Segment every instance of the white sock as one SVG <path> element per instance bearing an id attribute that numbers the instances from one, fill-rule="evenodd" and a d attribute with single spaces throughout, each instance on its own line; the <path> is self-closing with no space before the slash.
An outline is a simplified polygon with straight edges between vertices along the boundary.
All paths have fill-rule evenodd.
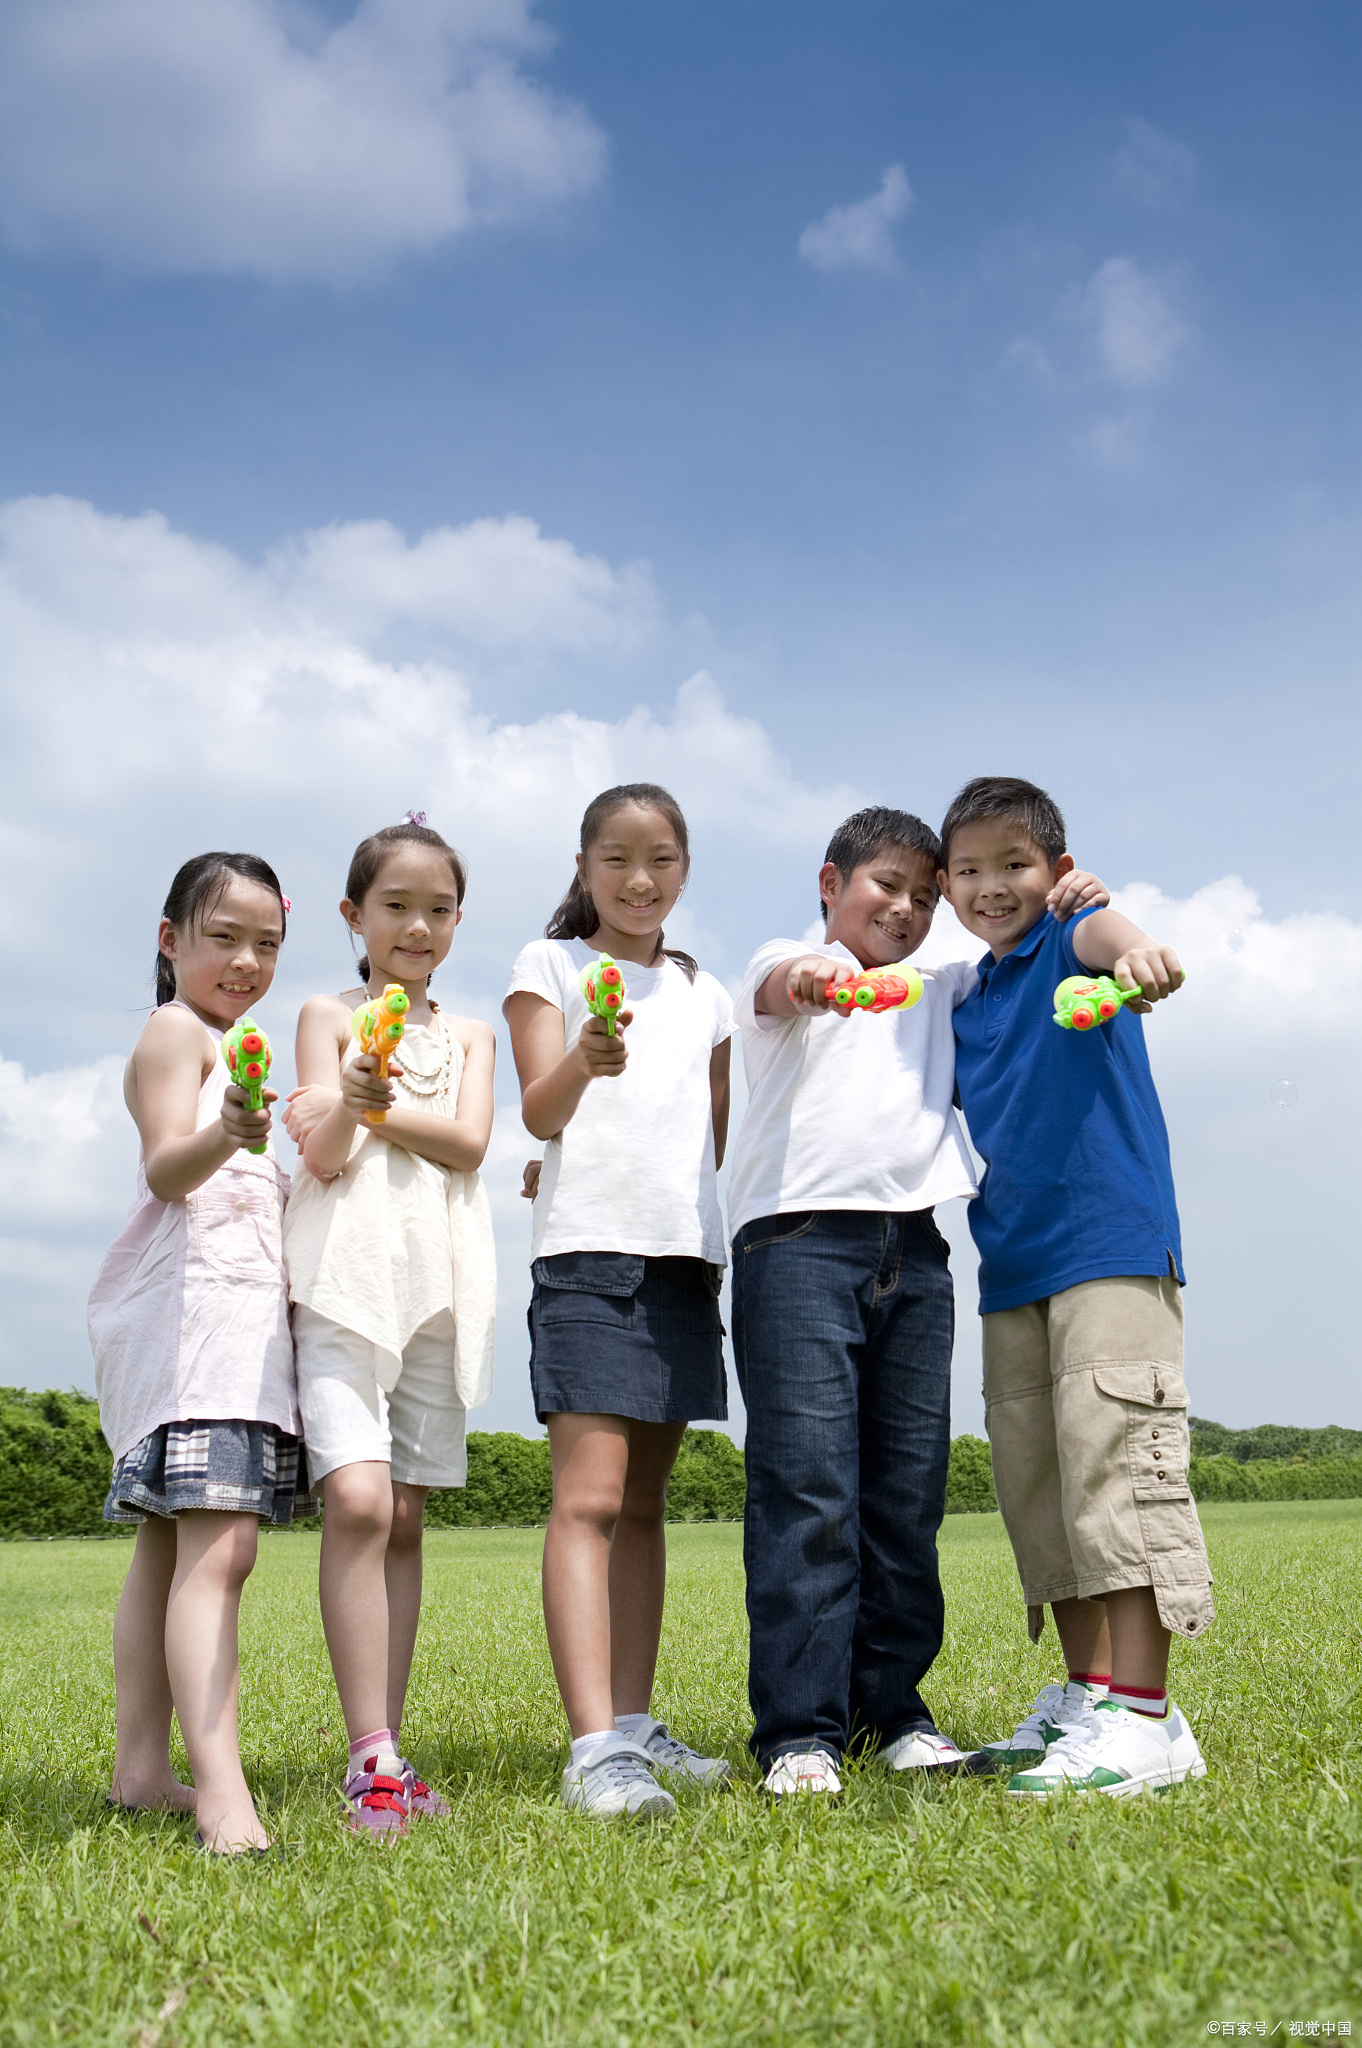
<path id="1" fill-rule="evenodd" d="M 353 1775 L 360 1772 L 395 1777 L 400 1775 L 400 1757 L 395 1744 L 395 1738 L 391 1730 L 382 1728 L 349 1743 L 349 1773 Z"/>
<path id="2" fill-rule="evenodd" d="M 595 1751 L 606 1743 L 614 1740 L 616 1732 L 613 1728 L 602 1731 L 591 1732 L 574 1739 L 571 1744 L 571 1767 L 580 1769 L 590 1762 Z"/>
<path id="3" fill-rule="evenodd" d="M 645 1711 L 615 1716 L 615 1725 L 617 1730 L 631 1741 L 637 1739 L 645 1725 L 651 1726 L 653 1717 Z"/>

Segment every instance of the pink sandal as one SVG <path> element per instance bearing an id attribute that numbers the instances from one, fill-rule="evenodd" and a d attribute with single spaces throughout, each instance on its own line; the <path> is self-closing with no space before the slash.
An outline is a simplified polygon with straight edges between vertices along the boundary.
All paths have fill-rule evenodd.
<path id="1" fill-rule="evenodd" d="M 404 1757 L 401 1763 L 409 1810 L 412 1815 L 430 1818 L 443 1818 L 448 1816 L 450 1810 L 448 1804 L 417 1775 L 414 1766 Z"/>
<path id="2" fill-rule="evenodd" d="M 352 1832 L 380 1836 L 405 1833 L 411 1805 L 406 1778 L 368 1772 L 356 1772 L 345 1780 L 342 1796 L 348 1810 L 348 1824 Z"/>

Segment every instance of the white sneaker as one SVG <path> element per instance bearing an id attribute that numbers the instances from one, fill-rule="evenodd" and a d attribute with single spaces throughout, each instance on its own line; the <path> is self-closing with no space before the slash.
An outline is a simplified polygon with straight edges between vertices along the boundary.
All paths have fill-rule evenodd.
<path id="1" fill-rule="evenodd" d="M 685 1778 L 714 1787 L 729 1777 L 730 1767 L 726 1759 L 705 1757 L 671 1735 L 665 1725 L 657 1721 L 645 1720 L 637 1729 L 632 1739 L 647 1752 L 652 1770 Z"/>
<path id="2" fill-rule="evenodd" d="M 814 1748 L 783 1753 L 772 1761 L 765 1776 L 763 1789 L 773 1798 L 781 1798 L 797 1793 L 820 1794 L 833 1797 L 840 1796 L 842 1788 L 836 1759 L 823 1748 Z"/>
<path id="3" fill-rule="evenodd" d="M 935 1728 L 916 1728 L 908 1731 L 878 1753 L 879 1761 L 893 1771 L 954 1769 L 966 1764 L 966 1755 Z"/>
<path id="4" fill-rule="evenodd" d="M 1033 1706 L 1008 1737 L 982 1746 L 969 1757 L 964 1768 L 969 1775 L 1016 1774 L 1038 1764 L 1053 1745 L 1067 1735 L 1090 1725 L 1093 1711 L 1106 1692 L 1096 1691 L 1078 1680 L 1063 1685 L 1053 1683 L 1043 1688 Z"/>
<path id="5" fill-rule="evenodd" d="M 568 1808 L 596 1818 L 613 1818 L 620 1815 L 639 1820 L 665 1817 L 675 1811 L 675 1800 L 651 1775 L 649 1753 L 637 1744 L 621 1738 L 605 1744 L 588 1762 L 575 1766 L 569 1764 L 562 1774 L 562 1800 Z"/>
<path id="6" fill-rule="evenodd" d="M 1206 1775 L 1206 1767 L 1193 1734 L 1177 1706 L 1170 1701 L 1167 1715 L 1158 1720 L 1107 1701 L 1096 1706 L 1086 1726 L 1076 1727 L 1051 1747 L 1038 1765 L 1013 1777 L 1007 1789 L 1012 1796 L 1044 1798 L 1060 1792 L 1101 1792 L 1116 1797 L 1169 1786 Z"/>

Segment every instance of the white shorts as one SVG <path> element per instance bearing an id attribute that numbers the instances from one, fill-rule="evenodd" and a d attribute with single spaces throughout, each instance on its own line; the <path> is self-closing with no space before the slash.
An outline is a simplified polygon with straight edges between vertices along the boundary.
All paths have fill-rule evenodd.
<path id="1" fill-rule="evenodd" d="M 454 1321 L 447 1309 L 414 1332 L 403 1353 L 400 1377 L 390 1393 L 378 1386 L 374 1344 L 300 1303 L 293 1306 L 293 1319 L 299 1399 L 310 1486 L 341 1466 L 370 1461 L 390 1463 L 392 1482 L 422 1487 L 462 1487 L 466 1482 L 465 1409 L 457 1398 L 454 1379 Z"/>

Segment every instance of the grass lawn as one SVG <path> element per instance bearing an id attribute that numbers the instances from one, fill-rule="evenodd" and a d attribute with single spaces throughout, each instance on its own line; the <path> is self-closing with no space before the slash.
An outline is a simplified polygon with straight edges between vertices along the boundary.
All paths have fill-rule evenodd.
<path id="1" fill-rule="evenodd" d="M 683 1797 L 673 1823 L 650 1830 L 582 1823 L 557 1804 L 562 1730 L 538 1613 L 539 1532 L 442 1531 L 428 1539 L 427 1599 L 406 1746 L 455 1808 L 387 1851 L 349 1839 L 336 1814 L 343 1739 L 315 1605 L 316 1537 L 266 1537 L 243 1617 L 243 1744 L 248 1778 L 292 1855 L 275 1867 L 226 1867 L 194 1853 L 185 1823 L 105 1815 L 113 1727 L 108 1628 L 130 1548 L 118 1541 L 0 1546 L 3 1915 L 0 2043 L 223 2044 L 629 2043 L 1058 2044 L 1182 2043 L 1233 2020 L 1287 2039 L 1293 2022 L 1362 2022 L 1362 1797 L 1358 1711 L 1362 1501 L 1211 1506 L 1204 1514 L 1216 1571 L 1219 1622 L 1203 1644 L 1177 1653 L 1174 1683 L 1211 1765 L 1207 1780 L 1158 1797 L 1022 1806 L 986 1780 L 901 1787 L 853 1770 L 840 1807 L 766 1806 L 746 1758 L 745 1639 L 738 1529 L 675 1526 L 658 1711 L 691 1741 L 731 1756 L 739 1783 L 728 1795 Z M 927 1691 L 944 1728 L 966 1743 L 1006 1729 L 1054 1669 L 1054 1638 L 1031 1650 L 1002 1529 L 993 1516 L 949 1518 L 941 1537 L 950 1634 Z"/>

